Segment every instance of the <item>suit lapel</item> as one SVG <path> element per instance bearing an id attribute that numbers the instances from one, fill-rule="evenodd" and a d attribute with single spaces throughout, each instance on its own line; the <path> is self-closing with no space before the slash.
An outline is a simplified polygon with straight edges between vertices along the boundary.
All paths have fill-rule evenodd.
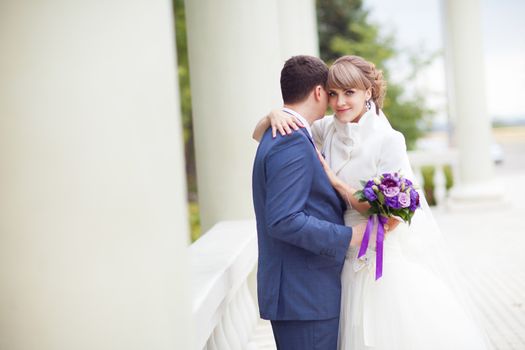
<path id="1" fill-rule="evenodd" d="M 315 144 L 313 140 L 308 132 L 305 128 L 300 128 L 300 132 L 301 130 L 306 136 L 314 148 L 315 149 L 316 149 Z"/>

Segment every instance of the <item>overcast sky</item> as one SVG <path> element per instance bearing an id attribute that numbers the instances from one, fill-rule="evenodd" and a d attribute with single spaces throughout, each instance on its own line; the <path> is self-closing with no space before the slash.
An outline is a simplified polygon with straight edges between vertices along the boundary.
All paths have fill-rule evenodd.
<path id="1" fill-rule="evenodd" d="M 480 0 L 482 8 L 482 26 L 486 73 L 487 107 L 490 115 L 499 117 L 508 118 L 519 116 L 525 117 L 525 25 L 521 22 L 525 12 L 525 0 Z M 370 9 L 371 19 L 379 25 L 386 32 L 394 32 L 398 48 L 403 49 L 416 50 L 420 47 L 429 52 L 439 51 L 442 47 L 442 25 L 440 0 L 364 0 L 365 6 Z M 443 60 L 439 59 L 418 78 L 418 85 L 424 87 L 428 91 L 429 101 L 432 106 L 444 110 L 445 98 L 445 86 Z M 393 70 L 402 76 L 405 71 L 402 62 L 392 62 Z M 445 114 L 442 110 L 441 117 Z"/>

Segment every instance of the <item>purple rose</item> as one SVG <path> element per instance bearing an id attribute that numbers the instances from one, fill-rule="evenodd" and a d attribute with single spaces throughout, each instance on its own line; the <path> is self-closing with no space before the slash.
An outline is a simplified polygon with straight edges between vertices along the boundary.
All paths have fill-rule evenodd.
<path id="1" fill-rule="evenodd" d="M 399 201 L 399 205 L 400 204 L 402 208 L 406 208 L 410 206 L 411 202 L 410 197 L 409 195 L 403 192 L 401 192 L 398 197 Z"/>
<path id="2" fill-rule="evenodd" d="M 383 174 L 383 178 L 380 187 L 382 193 L 387 197 L 393 197 L 398 195 L 400 191 L 399 187 L 400 183 L 392 174 Z"/>
<path id="3" fill-rule="evenodd" d="M 377 198 L 377 196 L 372 188 L 371 188 L 368 187 L 363 190 L 364 196 L 365 196 L 367 200 L 372 202 L 376 200 Z"/>
<path id="4" fill-rule="evenodd" d="M 410 195 L 410 209 L 411 211 L 415 211 L 419 205 L 420 205 L 419 194 L 416 190 L 412 189 L 411 188 Z"/>
<path id="5" fill-rule="evenodd" d="M 375 185 L 374 181 L 373 180 L 369 180 L 366 184 L 365 186 L 366 188 L 370 188 Z"/>
<path id="6" fill-rule="evenodd" d="M 399 174 L 397 173 L 386 173 L 381 175 L 384 180 L 392 180 L 396 182 L 397 183 L 399 183 L 400 179 Z"/>
<path id="7" fill-rule="evenodd" d="M 383 192 L 383 194 L 387 197 L 393 197 L 399 194 L 400 192 L 400 191 L 399 187 L 386 187 Z"/>
<path id="8" fill-rule="evenodd" d="M 393 196 L 395 197 L 386 197 L 385 200 L 385 204 L 389 207 L 394 209 L 398 209 L 401 208 L 401 205 L 400 205 L 398 196 Z"/>
<path id="9" fill-rule="evenodd" d="M 400 184 L 399 181 L 393 178 L 383 178 L 381 184 L 387 187 L 399 187 Z"/>

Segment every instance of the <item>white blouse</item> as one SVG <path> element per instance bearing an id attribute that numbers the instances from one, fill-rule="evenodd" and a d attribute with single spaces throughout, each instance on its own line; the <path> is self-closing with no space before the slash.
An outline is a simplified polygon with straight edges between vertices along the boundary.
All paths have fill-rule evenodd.
<path id="1" fill-rule="evenodd" d="M 407 177 L 413 175 L 411 170 L 406 150 L 404 135 L 393 129 L 384 114 L 380 111 L 379 115 L 375 113 L 375 105 L 370 110 L 364 114 L 357 123 L 341 123 L 333 116 L 327 116 L 313 123 L 312 128 L 312 133 L 317 146 L 324 155 L 328 163 L 340 179 L 355 189 L 362 189 L 361 181 L 367 181 L 374 177 L 385 173 L 400 172 Z M 366 218 L 350 207 L 345 214 L 345 224 L 354 225 L 359 222 L 365 222 Z"/>

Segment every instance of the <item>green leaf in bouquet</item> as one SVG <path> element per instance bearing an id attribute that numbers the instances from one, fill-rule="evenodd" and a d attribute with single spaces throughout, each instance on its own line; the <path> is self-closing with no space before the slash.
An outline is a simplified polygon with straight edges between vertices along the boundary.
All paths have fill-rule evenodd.
<path id="1" fill-rule="evenodd" d="M 383 193 L 381 192 L 380 192 L 377 194 L 379 202 L 382 204 L 386 203 L 385 202 L 385 198 Z"/>
<path id="2" fill-rule="evenodd" d="M 360 180 L 361 185 L 364 187 L 366 186 L 367 182 L 368 181 Z"/>
<path id="3" fill-rule="evenodd" d="M 378 210 L 376 209 L 378 208 L 372 207 L 371 208 L 370 207 L 366 213 L 367 216 L 371 216 L 377 214 L 379 214 Z"/>
<path id="4" fill-rule="evenodd" d="M 354 197 L 358 199 L 360 201 L 358 202 L 363 202 L 367 201 L 366 197 L 364 196 L 364 192 L 361 190 L 359 190 L 354 193 Z"/>
<path id="5" fill-rule="evenodd" d="M 403 210 L 401 209 L 394 209 L 396 210 L 392 210 L 392 215 L 400 218 L 404 220 L 405 220 L 405 214 Z"/>

